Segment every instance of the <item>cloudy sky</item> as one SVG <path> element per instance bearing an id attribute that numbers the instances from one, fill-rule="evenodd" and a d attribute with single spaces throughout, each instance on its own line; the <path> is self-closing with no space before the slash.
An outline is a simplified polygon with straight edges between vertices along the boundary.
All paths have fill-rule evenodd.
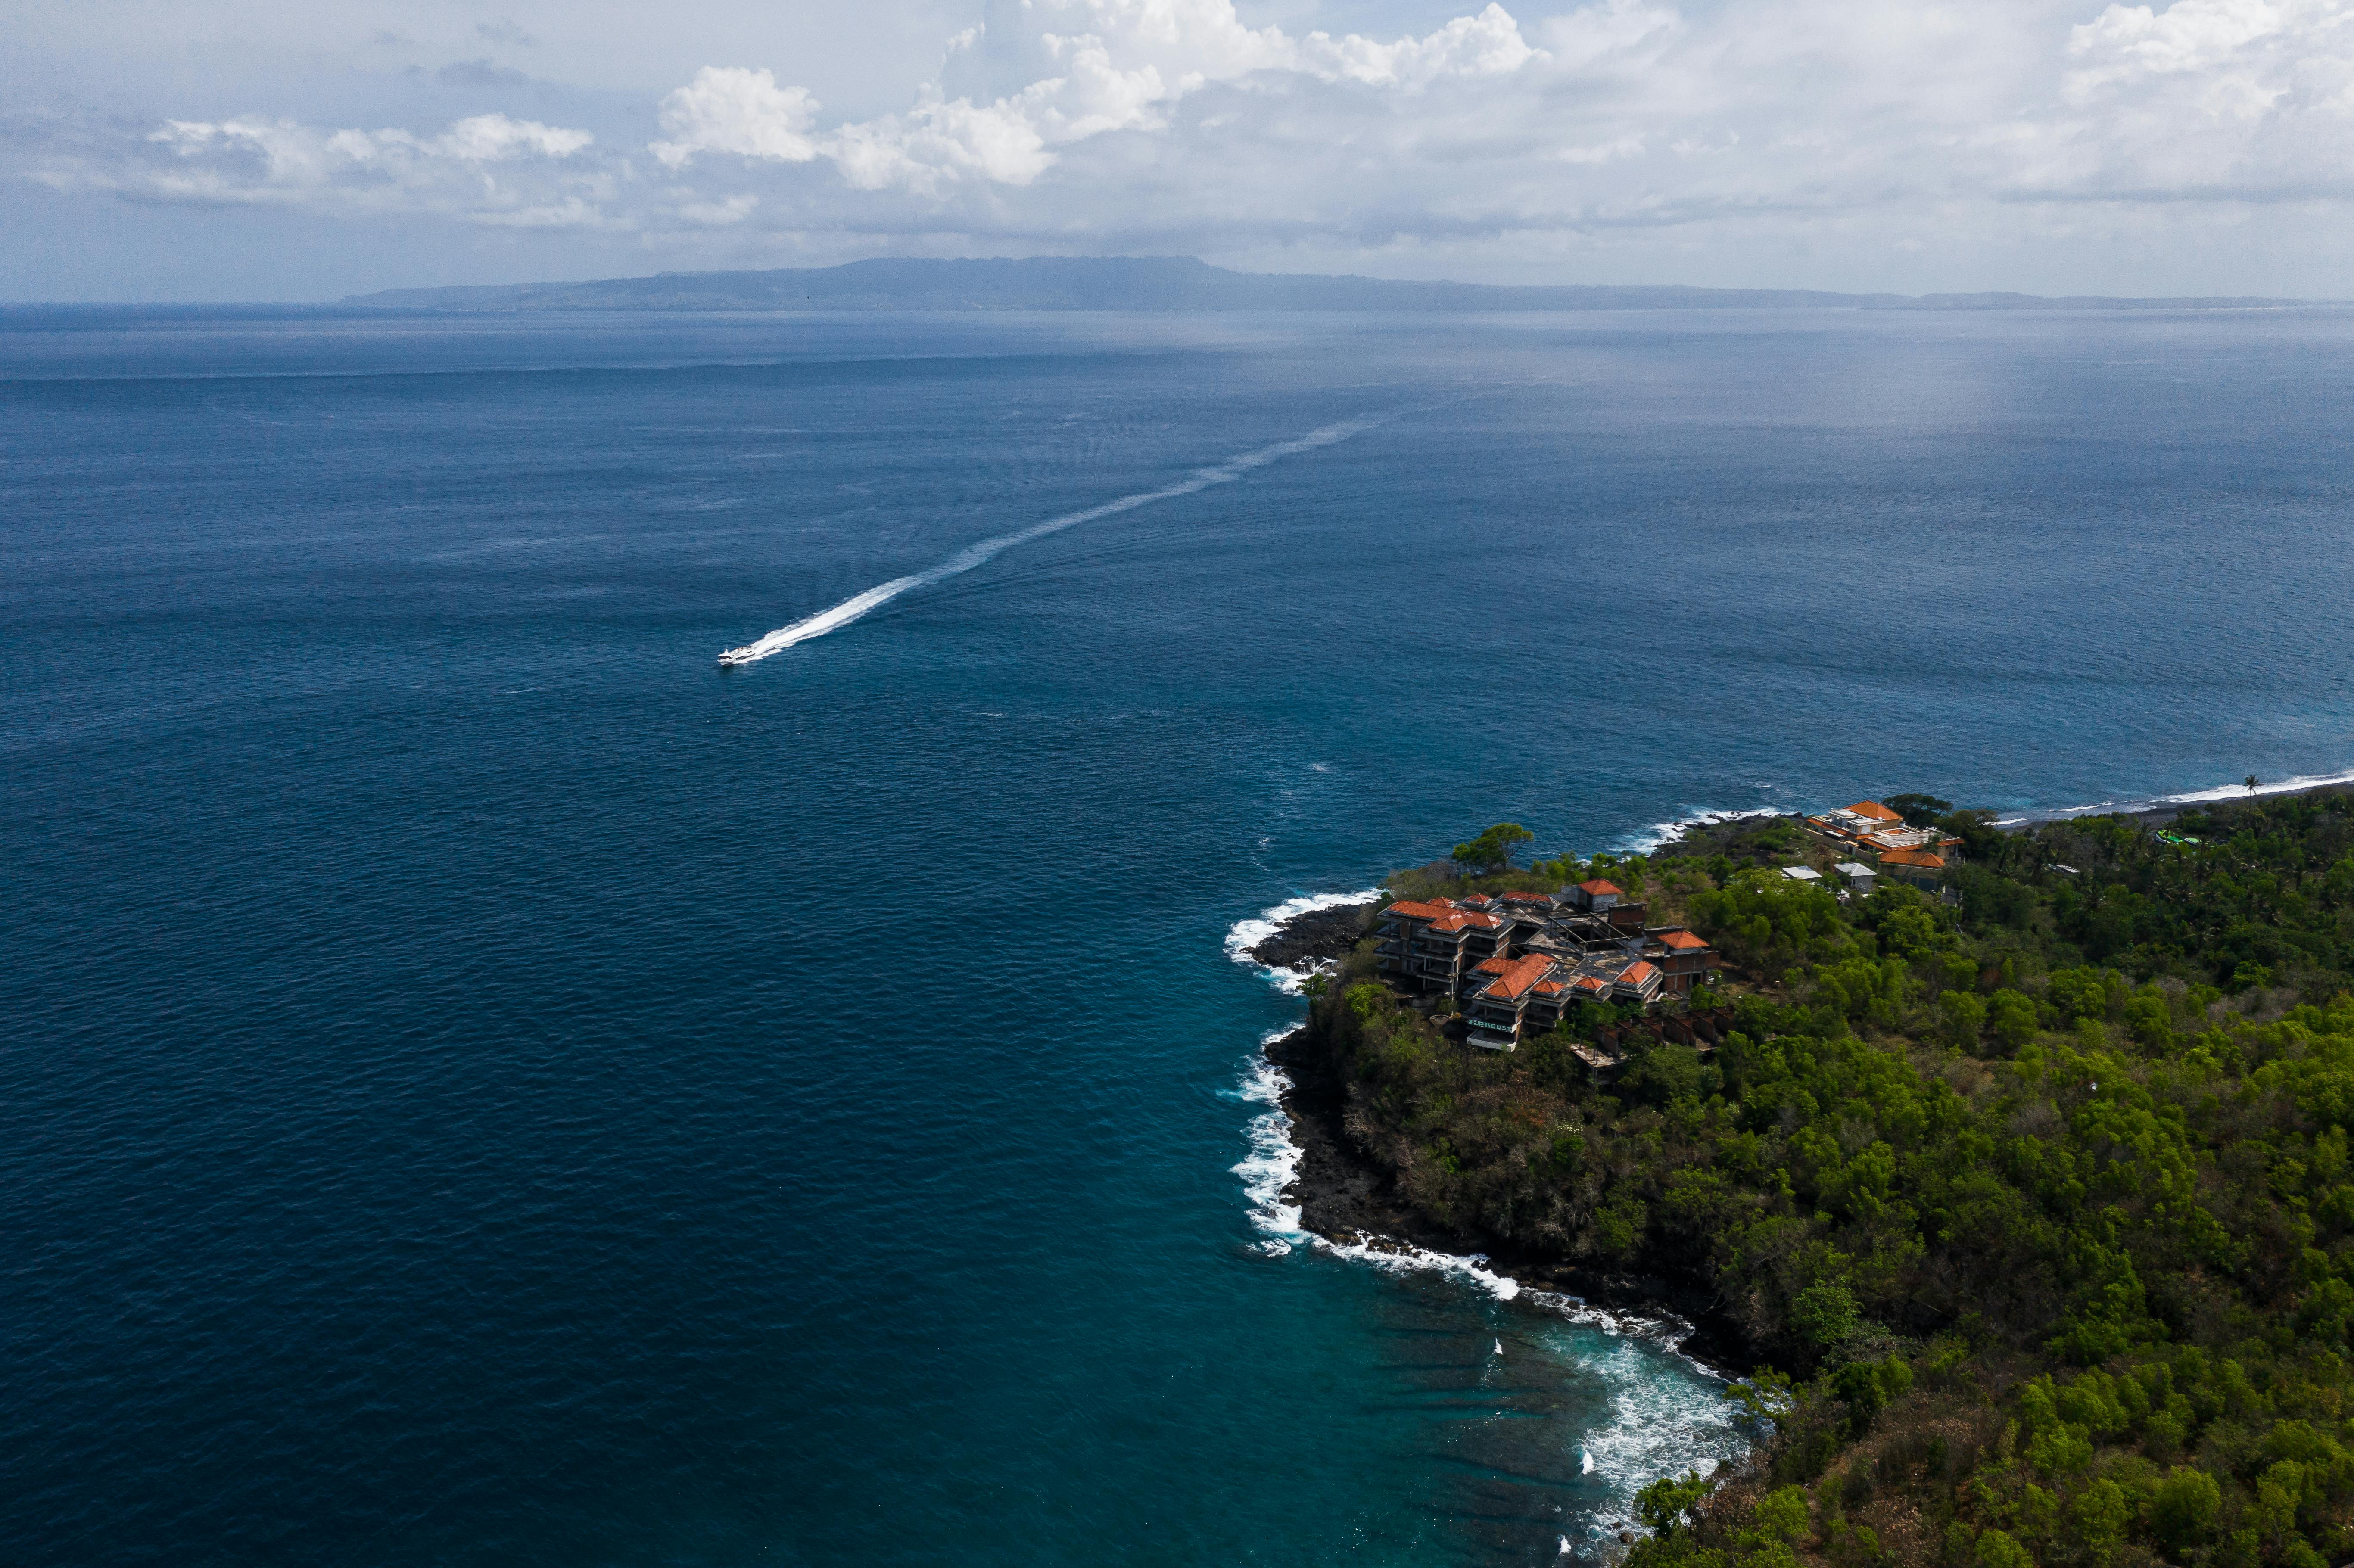
<path id="1" fill-rule="evenodd" d="M 1245 269 L 1492 281 L 2345 296 L 2354 213 L 2354 0 L 1617 0 L 1469 5 L 1444 0 L 885 0 L 829 4 L 252 0 L 0 3 L 0 299 L 318 299 L 388 286 L 606 276 L 695 268 L 814 265 L 874 255 L 1191 254 Z"/>

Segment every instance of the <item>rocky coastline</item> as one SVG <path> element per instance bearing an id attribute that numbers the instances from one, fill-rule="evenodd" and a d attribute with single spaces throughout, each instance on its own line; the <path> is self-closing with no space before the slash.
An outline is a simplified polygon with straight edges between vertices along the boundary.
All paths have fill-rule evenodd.
<path id="1" fill-rule="evenodd" d="M 1379 900 L 1368 900 L 1310 910 L 1292 917 L 1247 951 L 1252 960 L 1267 968 L 1306 973 L 1346 955 L 1365 934 Z"/>
<path id="2" fill-rule="evenodd" d="M 1745 1339 L 1704 1289 L 1658 1276 L 1606 1273 L 1479 1234 L 1458 1232 L 1434 1224 L 1398 1197 L 1391 1174 L 1367 1155 L 1348 1131 L 1348 1085 L 1304 1025 L 1267 1044 L 1265 1055 L 1288 1080 L 1280 1100 L 1301 1160 L 1284 1197 L 1299 1207 L 1301 1228 L 1336 1245 L 1362 1245 L 1376 1251 L 1415 1248 L 1459 1256 L 1484 1255 L 1488 1267 L 1528 1288 L 1566 1294 L 1598 1308 L 1641 1317 L 1672 1316 L 1691 1328 L 1679 1348 L 1697 1361 L 1730 1374 L 1747 1372 L 1756 1361 Z M 1250 950 L 1250 958 L 1267 967 L 1305 972 L 1343 956 L 1363 936 L 1375 905 L 1368 903 L 1316 910 L 1296 916 Z"/>

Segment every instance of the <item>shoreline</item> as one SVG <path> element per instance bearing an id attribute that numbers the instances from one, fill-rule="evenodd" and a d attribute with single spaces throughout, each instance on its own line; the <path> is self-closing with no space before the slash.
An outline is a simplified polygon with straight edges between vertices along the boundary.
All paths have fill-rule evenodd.
<path id="1" fill-rule="evenodd" d="M 1750 1345 L 1706 1291 L 1655 1275 L 1597 1272 L 1585 1266 L 1474 1234 L 1455 1232 L 1429 1221 L 1395 1198 L 1390 1176 L 1357 1149 L 1346 1130 L 1346 1087 L 1331 1065 L 1310 1047 L 1305 1024 L 1265 1044 L 1264 1056 L 1285 1080 L 1278 1100 L 1289 1138 L 1301 1158 L 1280 1197 L 1299 1209 L 1299 1227 L 1333 1246 L 1403 1255 L 1416 1251 L 1471 1261 L 1523 1289 L 1557 1295 L 1606 1312 L 1672 1323 L 1674 1350 L 1729 1381 L 1756 1365 Z"/>
<path id="2" fill-rule="evenodd" d="M 2187 813 L 2215 807 L 2350 793 L 2354 793 L 2354 774 L 2309 780 L 2291 779 L 2272 787 L 2260 782 L 2253 792 L 2234 784 L 2180 795 L 2052 810 L 2029 810 L 1999 819 L 1989 824 L 2000 832 L 2014 832 L 2029 828 L 2109 815 L 2126 817 L 2147 826 L 2162 826 Z"/>
<path id="3" fill-rule="evenodd" d="M 1574 1261 L 1433 1223 L 1396 1198 L 1391 1175 L 1361 1150 L 1347 1130 L 1347 1086 L 1331 1065 L 1310 1047 L 1305 1022 L 1264 1044 L 1261 1054 L 1283 1083 L 1277 1100 L 1299 1162 L 1278 1196 L 1299 1210 L 1299 1227 L 1332 1246 L 1405 1255 L 1416 1252 L 1473 1262 L 1519 1288 L 1557 1295 L 1606 1312 L 1674 1323 L 1678 1352 L 1729 1378 L 1749 1371 L 1757 1361 L 1744 1335 L 1718 1310 L 1712 1293 L 1658 1275 L 1599 1272 Z M 1358 941 L 1379 898 L 1324 895 L 1308 900 L 1248 947 L 1235 944 L 1235 956 L 1257 966 L 1286 991 L 1342 956 Z"/>

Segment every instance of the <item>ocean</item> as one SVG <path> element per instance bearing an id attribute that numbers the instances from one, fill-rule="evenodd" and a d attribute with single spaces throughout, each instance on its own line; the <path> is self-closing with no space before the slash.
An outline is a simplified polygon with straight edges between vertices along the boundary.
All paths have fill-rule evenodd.
<path id="1" fill-rule="evenodd" d="M 35 1564 L 1546 1563 L 1593 1556 L 1645 1480 L 1737 1455 L 1745 1439 L 1670 1324 L 1615 1320 L 1455 1261 L 1336 1255 L 1293 1230 L 1261 1041 L 1302 1005 L 1235 952 L 1271 910 L 1360 889 L 1502 819 L 1531 826 L 1539 853 L 1636 846 L 1702 811 L 1824 806 L 1907 789 L 2019 814 L 2354 768 L 2354 313 L 1693 312 L 1463 317 L 974 315 L 461 318 L 17 312 L 0 323 L 0 867 L 1 1552 Z"/>

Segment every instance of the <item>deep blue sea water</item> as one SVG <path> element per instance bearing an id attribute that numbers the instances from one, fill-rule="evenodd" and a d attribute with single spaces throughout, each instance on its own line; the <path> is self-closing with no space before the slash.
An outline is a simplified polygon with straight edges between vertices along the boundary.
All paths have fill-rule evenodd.
<path id="1" fill-rule="evenodd" d="M 1299 1006 L 1224 950 L 1236 924 L 1296 895 L 1352 889 L 1508 817 L 1553 851 L 1619 845 L 1697 810 L 1828 804 L 1907 788 L 2005 809 L 2047 808 L 2354 768 L 2354 315 L 1638 313 L 1463 318 L 963 316 L 472 321 L 12 318 L 0 350 L 0 1555 L 21 1563 L 640 1564 L 1548 1563 L 1623 1513 L 1632 1486 L 1737 1446 L 1705 1374 L 1664 1346 L 1448 1271 L 1391 1272 L 1285 1241 L 1251 1061 Z M 1019 545 L 759 662 L 723 671 L 716 655 L 969 548 L 1334 426 L 1359 432 Z"/>

